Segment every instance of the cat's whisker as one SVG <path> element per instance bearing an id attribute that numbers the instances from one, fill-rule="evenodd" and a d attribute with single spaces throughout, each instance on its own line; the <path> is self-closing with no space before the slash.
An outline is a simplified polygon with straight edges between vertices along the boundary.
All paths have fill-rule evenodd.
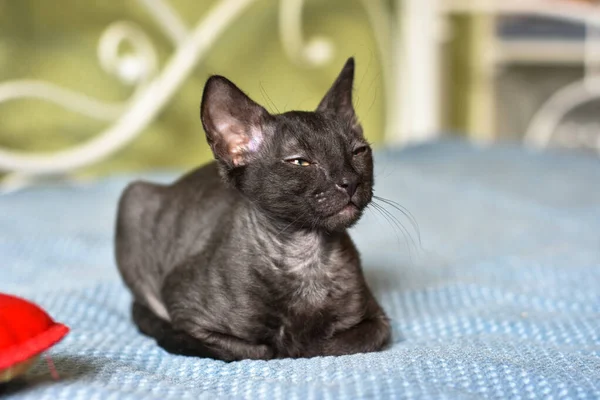
<path id="1" fill-rule="evenodd" d="M 261 92 L 262 95 L 266 102 L 269 103 L 274 108 L 277 113 L 281 113 L 280 112 L 264 88 L 264 87 L 262 84 L 262 82 L 260 82 L 259 85 Z"/>
<path id="2" fill-rule="evenodd" d="M 262 215 L 272 222 L 279 222 L 277 219 L 271 216 L 267 213 L 262 213 Z M 257 203 L 257 202 L 247 197 L 246 198 L 247 202 L 248 201 L 256 207 L 258 208 L 256 209 L 261 209 L 261 208 Z"/>
<path id="3" fill-rule="evenodd" d="M 368 117 L 378 97 L 379 92 L 379 88 L 376 88 L 374 93 L 373 98 L 369 107 L 367 110 L 365 117 L 365 118 Z"/>
<path id="4" fill-rule="evenodd" d="M 418 236 L 419 246 L 422 246 L 422 242 L 421 237 L 420 228 L 416 219 L 412 213 L 408 209 L 397 202 L 389 199 L 378 196 L 373 196 L 374 199 L 382 202 L 392 207 L 403 214 L 409 220 Z"/>
<path id="5" fill-rule="evenodd" d="M 362 87 L 363 82 L 369 71 L 372 65 L 373 59 L 375 58 L 373 53 L 372 49 L 368 49 L 370 50 L 370 56 L 369 61 L 360 81 L 357 87 L 358 90 L 357 91 Z"/>
<path id="6" fill-rule="evenodd" d="M 397 231 L 399 231 L 402 233 L 405 242 L 409 251 L 409 256 L 412 262 L 412 257 L 411 242 L 416 249 L 416 244 L 410 233 L 398 219 L 381 205 L 374 202 L 370 203 L 379 213 L 390 225 L 395 231 L 398 241 L 400 242 Z"/>
<path id="7" fill-rule="evenodd" d="M 393 213 L 386 209 L 384 205 L 380 204 L 378 204 L 381 208 L 383 212 L 384 212 L 397 224 L 398 224 L 410 239 L 416 251 L 419 247 L 410 231 L 406 228 L 399 218 L 394 215 Z"/>
<path id="8" fill-rule="evenodd" d="M 416 219 L 412 213 L 405 207 L 403 206 L 399 203 L 393 200 L 378 196 L 375 195 L 374 198 L 377 200 L 385 202 L 387 204 L 392 206 L 403 213 L 406 216 L 412 220 L 410 221 L 416 225 L 417 225 Z M 415 226 L 416 229 L 418 229 L 418 226 Z"/>
<path id="9" fill-rule="evenodd" d="M 400 245 L 402 242 L 401 240 L 398 232 L 400 229 L 392 223 L 388 217 L 381 211 L 380 206 L 374 203 L 372 203 L 367 209 L 376 211 L 379 216 L 383 217 L 383 218 L 388 224 L 392 229 L 396 238 L 398 244 Z M 403 238 L 405 243 L 408 243 L 406 238 L 406 234 L 402 231 Z M 409 246 L 409 257 L 412 262 L 412 255 Z"/>
<path id="10" fill-rule="evenodd" d="M 315 221 L 314 219 L 311 225 L 311 230 L 314 230 L 318 224 L 320 220 L 320 218 L 316 218 Z"/>
<path id="11" fill-rule="evenodd" d="M 376 211 L 376 215 L 379 215 L 385 219 L 387 223 L 391 226 L 398 241 L 399 242 L 400 242 L 400 238 L 398 235 L 398 228 L 391 223 L 386 215 L 381 212 L 380 207 L 379 205 L 373 202 L 374 203 L 369 204 L 366 209 Z"/>
<path id="12" fill-rule="evenodd" d="M 297 222 L 303 217 L 307 215 L 307 212 L 302 212 L 297 218 L 291 222 L 286 226 L 279 232 L 276 235 L 278 238 L 289 228 L 295 223 Z"/>

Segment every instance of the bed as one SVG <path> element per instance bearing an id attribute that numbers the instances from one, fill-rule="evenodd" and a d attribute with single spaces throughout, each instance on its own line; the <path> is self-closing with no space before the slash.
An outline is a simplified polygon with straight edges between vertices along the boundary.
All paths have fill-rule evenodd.
<path id="1" fill-rule="evenodd" d="M 118 176 L 78 185 L 44 185 L 0 196 L 0 291 L 24 296 L 45 307 L 54 318 L 71 326 L 72 332 L 49 353 L 61 378 L 54 381 L 45 362 L 40 362 L 23 380 L 0 389 L 7 399 L 192 399 L 239 398 L 297 399 L 417 398 L 421 399 L 520 398 L 600 398 L 600 159 L 589 156 L 558 151 L 537 153 L 509 144 L 483 148 L 452 139 L 397 149 L 380 150 L 376 155 L 376 194 L 399 203 L 411 212 L 408 217 L 380 201 L 402 224 L 398 224 L 372 207 L 352 233 L 361 251 L 368 281 L 392 320 L 394 340 L 390 349 L 380 353 L 296 360 L 250 361 L 231 363 L 169 355 L 137 331 L 130 319 L 130 296 L 119 279 L 114 262 L 112 237 L 116 200 L 127 181 L 141 177 L 167 183 L 181 171 Z"/>

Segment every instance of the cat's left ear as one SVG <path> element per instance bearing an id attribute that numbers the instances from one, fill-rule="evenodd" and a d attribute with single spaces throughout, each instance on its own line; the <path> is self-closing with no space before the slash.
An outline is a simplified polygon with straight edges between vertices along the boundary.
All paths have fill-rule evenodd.
<path id="1" fill-rule="evenodd" d="M 352 97 L 355 65 L 354 58 L 349 58 L 343 68 L 336 80 L 320 103 L 317 109 L 317 112 L 324 112 L 333 113 L 337 115 L 350 120 L 355 123 L 356 121 L 356 117 L 352 101 Z"/>

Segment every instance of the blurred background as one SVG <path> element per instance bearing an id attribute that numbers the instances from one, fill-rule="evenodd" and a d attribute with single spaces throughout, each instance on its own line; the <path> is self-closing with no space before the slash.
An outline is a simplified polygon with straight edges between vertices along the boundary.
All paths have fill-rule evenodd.
<path id="1" fill-rule="evenodd" d="M 225 75 L 271 112 L 314 109 L 349 56 L 356 57 L 355 104 L 369 140 L 376 146 L 397 146 L 454 135 L 483 143 L 510 141 L 526 142 L 538 147 L 562 147 L 584 152 L 600 152 L 600 113 L 596 112 L 600 95 L 600 38 L 600 12 L 595 2 L 583 0 L 335 0 L 133 0 L 103 2 L 18 0 L 0 0 L 0 167 L 4 173 L 37 174 L 69 172 L 92 176 L 129 171 L 188 168 L 212 159 L 197 115 L 204 82 L 211 73 Z"/>

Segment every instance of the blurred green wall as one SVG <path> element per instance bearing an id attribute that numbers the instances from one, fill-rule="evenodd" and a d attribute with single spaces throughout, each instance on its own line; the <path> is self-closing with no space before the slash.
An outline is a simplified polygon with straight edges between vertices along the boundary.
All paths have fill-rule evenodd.
<path id="1" fill-rule="evenodd" d="M 259 0 L 228 29 L 161 114 L 132 144 L 106 161 L 82 171 L 93 174 L 144 169 L 189 168 L 211 159 L 198 116 L 199 104 L 205 79 L 211 74 L 222 74 L 234 81 L 253 98 L 275 112 L 262 93 L 261 86 L 279 111 L 296 109 L 307 110 L 313 109 L 333 81 L 348 56 L 355 56 L 357 63 L 355 102 L 369 140 L 376 143 L 381 141 L 383 133 L 384 108 L 380 65 L 373 36 L 359 0 L 308 0 L 304 9 L 303 26 L 307 37 L 317 34 L 332 38 L 336 46 L 335 61 L 322 68 L 305 68 L 293 66 L 284 54 L 278 32 L 279 1 L 273 0 Z M 44 0 L 0 0 L 0 81 L 30 78 L 45 80 L 106 101 L 125 100 L 132 91 L 101 69 L 95 52 L 101 32 L 111 23 L 120 20 L 128 20 L 139 24 L 150 37 L 157 50 L 162 65 L 173 53 L 173 47 L 143 8 L 134 0 L 118 1 Z M 108 124 L 72 113 L 52 104 L 33 100 L 21 100 L 0 105 L 0 146 L 17 150 L 54 151 L 93 137 L 106 128 Z M 215 2 L 210 0 L 169 0 L 191 28 Z"/>

